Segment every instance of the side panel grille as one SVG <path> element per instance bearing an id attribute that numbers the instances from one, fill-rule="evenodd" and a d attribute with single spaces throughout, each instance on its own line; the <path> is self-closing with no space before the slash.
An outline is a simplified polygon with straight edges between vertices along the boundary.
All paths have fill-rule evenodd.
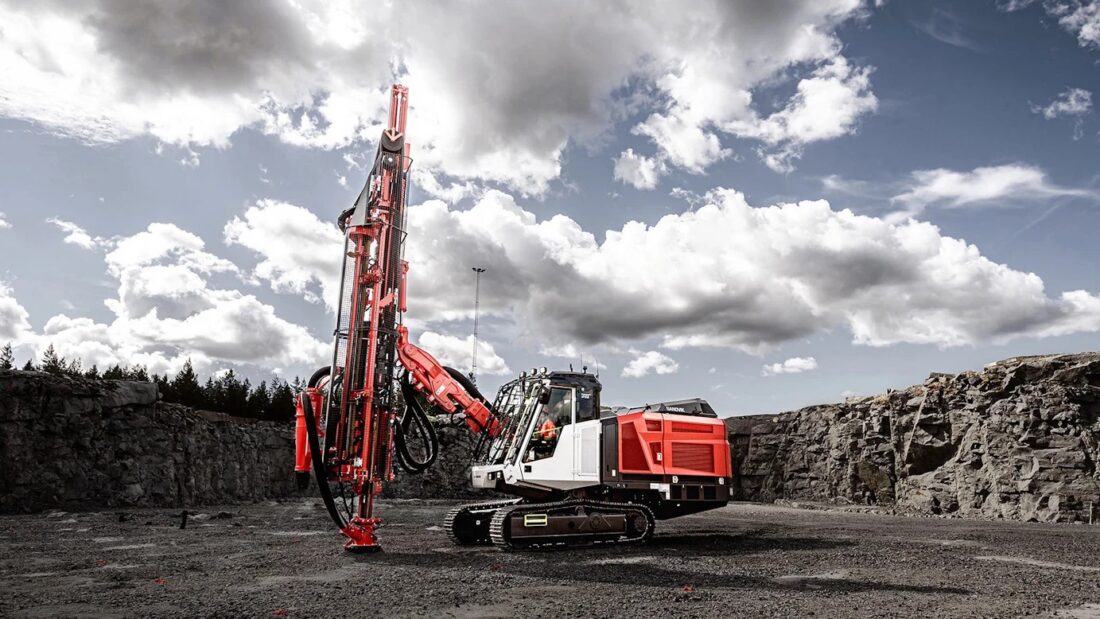
<path id="1" fill-rule="evenodd" d="M 710 472 L 714 471 L 714 450 L 711 444 L 699 444 L 676 442 L 672 442 L 671 464 L 675 467 L 699 471 Z"/>

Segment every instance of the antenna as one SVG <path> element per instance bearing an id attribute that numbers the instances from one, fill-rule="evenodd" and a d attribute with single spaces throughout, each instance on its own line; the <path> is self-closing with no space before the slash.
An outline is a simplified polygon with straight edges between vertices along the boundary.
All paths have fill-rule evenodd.
<path id="1" fill-rule="evenodd" d="M 477 369 L 478 330 L 479 307 L 480 287 L 480 280 L 481 274 L 487 270 L 479 267 L 473 267 L 472 269 L 475 273 L 475 298 L 474 317 L 473 338 L 472 359 L 470 377 L 472 382 L 476 387 L 477 381 L 476 375 Z"/>

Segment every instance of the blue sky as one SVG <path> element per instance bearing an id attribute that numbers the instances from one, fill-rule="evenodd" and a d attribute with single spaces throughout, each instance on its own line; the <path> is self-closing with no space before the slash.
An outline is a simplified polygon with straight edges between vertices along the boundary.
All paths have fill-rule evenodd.
<path id="1" fill-rule="evenodd" d="M 0 339 L 13 342 L 20 361 L 52 344 L 85 364 L 138 363 L 172 373 L 189 357 L 206 373 L 232 367 L 254 379 L 307 374 L 327 356 L 334 272 L 341 250 L 333 219 L 359 193 L 393 80 L 410 85 L 409 134 L 416 170 L 410 202 L 410 325 L 422 345 L 450 364 L 469 364 L 474 265 L 483 267 L 481 382 L 491 388 L 524 368 L 600 362 L 607 402 L 624 404 L 704 396 L 723 414 L 772 412 L 920 382 L 931 371 L 960 371 L 1009 356 L 1100 349 L 1100 247 L 1100 122 L 1091 102 L 1100 86 L 1100 2 L 789 2 L 619 5 L 453 2 L 407 7 L 345 3 L 181 3 L 168 8 L 152 3 L 0 4 Z"/>

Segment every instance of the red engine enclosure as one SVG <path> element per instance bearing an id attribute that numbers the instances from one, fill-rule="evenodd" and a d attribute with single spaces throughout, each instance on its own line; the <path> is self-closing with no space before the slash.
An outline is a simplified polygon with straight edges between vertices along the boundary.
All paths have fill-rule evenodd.
<path id="1" fill-rule="evenodd" d="M 671 413 L 639 411 L 622 414 L 617 417 L 618 429 L 618 468 L 621 473 L 635 474 L 719 477 L 729 478 L 732 473 L 729 446 L 724 422 L 718 419 Z"/>

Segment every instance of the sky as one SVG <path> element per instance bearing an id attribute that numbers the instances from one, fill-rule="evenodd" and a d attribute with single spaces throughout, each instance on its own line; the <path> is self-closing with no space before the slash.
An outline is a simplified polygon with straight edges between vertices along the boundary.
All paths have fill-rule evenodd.
<path id="1" fill-rule="evenodd" d="M 342 242 L 334 220 L 358 195 L 384 121 L 392 82 L 409 86 L 408 138 L 414 158 L 406 256 L 410 263 L 408 324 L 417 342 L 446 363 L 468 370 L 473 346 L 474 267 L 482 267 L 478 383 L 489 391 L 530 367 L 599 369 L 606 405 L 704 397 L 722 416 L 774 412 L 920 383 L 931 372 L 959 372 L 1012 356 L 1100 350 L 1100 122 L 1092 100 L 1100 94 L 1100 2 L 1075 0 L 963 2 L 816 0 L 633 3 L 448 1 L 415 3 L 150 1 L 0 2 L 0 343 L 11 342 L 20 363 L 49 347 L 89 365 L 144 364 L 153 373 L 175 373 L 188 358 L 202 375 L 232 368 L 253 380 L 307 375 L 329 360 Z"/>

